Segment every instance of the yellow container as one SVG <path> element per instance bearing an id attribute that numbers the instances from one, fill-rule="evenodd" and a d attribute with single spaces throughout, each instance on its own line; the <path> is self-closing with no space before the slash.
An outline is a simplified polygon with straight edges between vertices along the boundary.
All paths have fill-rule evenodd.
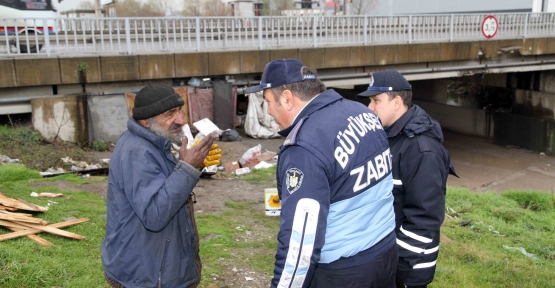
<path id="1" fill-rule="evenodd" d="M 265 214 L 268 216 L 280 216 L 281 206 L 281 205 L 278 194 L 277 188 L 267 188 L 264 190 L 265 200 Z"/>

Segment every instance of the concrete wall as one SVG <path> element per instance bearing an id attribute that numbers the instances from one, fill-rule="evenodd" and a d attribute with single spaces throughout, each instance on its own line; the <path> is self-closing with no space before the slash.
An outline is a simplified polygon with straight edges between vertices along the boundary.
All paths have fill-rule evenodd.
<path id="1" fill-rule="evenodd" d="M 497 40 L 451 43 L 428 43 L 362 46 L 326 47 L 270 50 L 205 52 L 191 53 L 176 53 L 140 55 L 94 56 L 38 58 L 40 56 L 30 56 L 33 58 L 8 58 L 0 60 L 0 88 L 54 85 L 72 85 L 79 84 L 78 64 L 87 64 L 87 87 L 94 83 L 140 81 L 151 81 L 157 79 L 183 78 L 201 76 L 233 75 L 251 73 L 261 73 L 265 64 L 271 60 L 290 57 L 299 59 L 311 68 L 324 69 L 404 64 L 474 60 L 478 61 L 483 58 L 497 59 L 499 48 L 519 46 L 521 55 L 532 55 L 555 54 L 555 38 Z M 479 55 L 480 50 L 483 55 Z"/>
<path id="2" fill-rule="evenodd" d="M 452 131 L 464 134 L 487 137 L 493 137 L 493 125 L 487 110 L 480 109 L 466 108 L 431 102 L 418 100 L 414 100 L 413 102 L 425 110 L 429 115 L 440 123 L 442 128 Z"/>
<path id="3" fill-rule="evenodd" d="M 521 115 L 539 118 L 548 119 L 555 119 L 554 115 L 555 107 L 555 93 L 548 93 L 517 89 L 515 92 L 515 97 L 513 105 L 513 113 Z"/>
<path id="4" fill-rule="evenodd" d="M 34 128 L 39 131 L 44 138 L 49 139 L 53 139 L 58 138 L 62 140 L 77 143 L 88 143 L 87 110 L 87 104 L 85 96 L 79 95 L 74 96 L 67 96 L 43 98 L 39 98 L 31 100 L 32 110 L 32 120 Z"/>
<path id="5" fill-rule="evenodd" d="M 97 96 L 88 96 L 87 100 L 89 111 L 89 139 L 91 143 L 99 139 L 107 142 L 116 143 L 119 137 L 127 128 L 127 121 L 129 118 L 128 105 L 125 95 L 121 94 L 121 95 Z"/>

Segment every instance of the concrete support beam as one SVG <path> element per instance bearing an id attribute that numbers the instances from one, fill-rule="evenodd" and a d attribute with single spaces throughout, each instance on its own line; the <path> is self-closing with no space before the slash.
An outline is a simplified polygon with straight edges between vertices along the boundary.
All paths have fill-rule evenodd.
<path id="1" fill-rule="evenodd" d="M 34 128 L 39 131 L 44 138 L 49 139 L 59 138 L 60 140 L 76 143 L 88 143 L 87 106 L 86 96 L 80 95 L 69 96 L 42 98 L 31 99 L 32 111 L 32 120 Z"/>
<path id="2" fill-rule="evenodd" d="M 377 65 L 385 65 L 392 64 L 396 63 L 397 45 L 382 45 L 378 46 L 375 46 L 375 61 Z"/>
<path id="3" fill-rule="evenodd" d="M 101 56 L 101 63 L 102 81 L 119 81 L 140 80 L 139 65 L 138 56 L 132 55 L 120 55 L 116 56 Z"/>
<path id="4" fill-rule="evenodd" d="M 427 62 L 442 61 L 441 56 L 442 55 L 441 51 L 441 47 L 440 43 L 428 43 L 426 44 L 421 44 L 419 45 L 417 61 L 412 61 L 415 62 Z"/>
<path id="5" fill-rule="evenodd" d="M 208 75 L 218 75 L 241 74 L 241 52 L 237 51 L 232 52 L 212 52 L 208 53 Z"/>
<path id="6" fill-rule="evenodd" d="M 274 60 L 292 58 L 299 59 L 299 50 L 297 49 L 285 49 L 281 50 L 270 50 L 270 57 L 269 61 L 273 61 Z M 263 70 L 259 71 L 262 72 L 262 71 Z"/>
<path id="7" fill-rule="evenodd" d="M 375 57 L 375 46 L 353 46 L 350 50 L 351 52 L 349 66 L 353 67 L 360 66 L 370 66 L 376 64 Z"/>
<path id="8" fill-rule="evenodd" d="M 175 59 L 174 54 L 150 54 L 146 55 L 139 55 L 139 71 L 140 79 L 154 79 L 175 78 Z"/>
<path id="9" fill-rule="evenodd" d="M 417 63 L 419 58 L 419 52 L 421 45 L 422 44 L 417 44 L 415 45 L 397 45 L 397 53 L 395 54 L 395 58 L 394 62 L 398 64 L 399 63 Z"/>
<path id="10" fill-rule="evenodd" d="M 208 66 L 208 53 L 179 53 L 175 55 L 175 76 L 179 78 L 183 77 L 187 77 L 200 76 L 208 75 L 209 71 Z"/>
<path id="11" fill-rule="evenodd" d="M 12 87 L 17 86 L 17 83 L 15 69 L 14 59 L 10 58 L 6 58 L 8 59 L 0 59 L 0 87 Z"/>
<path id="12" fill-rule="evenodd" d="M 241 73 L 257 73 L 264 70 L 265 65 L 269 62 L 270 54 L 269 50 L 261 50 L 257 51 L 240 51 L 241 59 Z"/>
<path id="13" fill-rule="evenodd" d="M 351 58 L 350 60 L 351 52 L 351 47 L 336 47 L 332 48 L 325 48 L 324 51 L 324 68 L 332 68 L 349 67 L 351 63 Z"/>
<path id="14" fill-rule="evenodd" d="M 326 49 L 324 48 L 308 48 L 304 49 L 299 49 L 299 60 L 304 63 L 307 67 L 312 68 L 318 69 L 321 68 L 325 68 L 325 59 L 326 55 L 325 53 Z"/>
<path id="15" fill-rule="evenodd" d="M 78 68 L 81 63 L 87 65 L 86 76 L 87 83 L 92 83 L 101 82 L 101 76 L 100 57 L 96 56 L 97 57 L 60 57 L 60 68 L 61 80 L 62 84 L 69 84 L 80 83 L 79 74 L 79 70 Z"/>
<path id="16" fill-rule="evenodd" d="M 58 58 L 26 58 L 24 59 L 14 59 L 17 81 L 18 86 L 27 86 L 50 85 L 50 84 L 55 85 L 60 83 L 60 70 Z"/>

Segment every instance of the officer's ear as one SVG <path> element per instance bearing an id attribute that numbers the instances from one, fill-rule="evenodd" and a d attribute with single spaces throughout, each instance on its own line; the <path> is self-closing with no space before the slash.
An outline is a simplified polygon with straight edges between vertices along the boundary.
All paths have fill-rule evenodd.
<path id="1" fill-rule="evenodd" d="M 399 109 L 404 105 L 403 102 L 402 97 L 398 95 L 396 95 L 393 100 L 394 101 L 395 109 Z"/>
<path id="2" fill-rule="evenodd" d="M 294 96 L 290 90 L 284 90 L 281 95 L 280 100 L 282 101 L 281 105 L 282 104 L 286 110 L 291 110 L 293 107 L 296 99 L 293 99 Z"/>

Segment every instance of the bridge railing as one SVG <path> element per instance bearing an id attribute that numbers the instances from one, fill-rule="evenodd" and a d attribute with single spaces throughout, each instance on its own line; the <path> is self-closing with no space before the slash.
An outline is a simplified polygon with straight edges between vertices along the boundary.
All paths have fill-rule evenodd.
<path id="1" fill-rule="evenodd" d="M 0 19 L 0 56 L 12 56 L 34 54 L 56 55 L 71 54 L 124 54 L 149 52 L 231 50 L 236 49 L 276 49 L 298 47 L 314 47 L 348 45 L 373 45 L 398 43 L 466 41 L 476 41 L 485 39 L 482 33 L 482 24 L 487 14 L 451 14 L 447 15 L 350 16 L 290 16 L 268 17 L 186 17 L 154 18 L 73 18 L 39 19 L 9 18 Z M 495 38 L 512 39 L 531 37 L 555 37 L 555 13 L 512 13 L 502 14 L 494 13 L 498 23 L 498 29 Z"/>

